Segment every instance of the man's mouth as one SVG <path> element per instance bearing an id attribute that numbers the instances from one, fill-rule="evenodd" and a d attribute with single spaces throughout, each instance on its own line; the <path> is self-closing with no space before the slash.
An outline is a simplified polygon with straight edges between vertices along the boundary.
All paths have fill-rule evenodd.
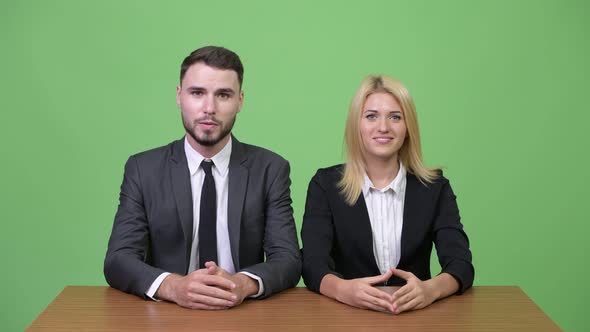
<path id="1" fill-rule="evenodd" d="M 207 118 L 203 119 L 197 120 L 197 124 L 203 127 L 208 128 L 212 128 L 220 125 L 218 121 L 213 118 Z"/>

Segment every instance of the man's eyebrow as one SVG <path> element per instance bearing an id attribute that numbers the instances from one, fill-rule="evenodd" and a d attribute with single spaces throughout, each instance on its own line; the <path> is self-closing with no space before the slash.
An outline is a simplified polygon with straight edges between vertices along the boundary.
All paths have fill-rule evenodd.
<path id="1" fill-rule="evenodd" d="M 235 94 L 235 91 L 231 88 L 221 88 L 214 91 L 217 93 Z M 206 91 L 207 89 L 203 87 L 197 86 L 190 86 L 186 88 L 186 90 L 191 91 Z"/>
<path id="2" fill-rule="evenodd" d="M 206 90 L 205 88 L 197 86 L 190 86 L 186 88 L 186 90 L 193 91 L 199 91 Z"/>
<path id="3" fill-rule="evenodd" d="M 231 94 L 231 95 L 235 94 L 235 91 L 233 89 L 229 88 L 221 88 L 217 90 L 216 89 L 216 93 L 222 93 Z"/>

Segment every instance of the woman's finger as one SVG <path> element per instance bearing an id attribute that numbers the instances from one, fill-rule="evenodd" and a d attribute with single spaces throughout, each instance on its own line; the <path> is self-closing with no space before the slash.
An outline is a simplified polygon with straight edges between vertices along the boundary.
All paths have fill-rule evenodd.
<path id="1" fill-rule="evenodd" d="M 420 302 L 421 301 L 417 298 L 415 298 L 413 299 L 399 307 L 395 308 L 394 314 L 398 314 L 405 311 L 413 310 Z"/>
<path id="2" fill-rule="evenodd" d="M 400 288 L 392 294 L 393 300 L 394 301 L 395 301 L 400 298 L 412 291 L 414 287 L 412 284 L 407 284 Z"/>
<path id="3" fill-rule="evenodd" d="M 370 286 L 364 291 L 371 296 L 382 299 L 383 300 L 388 302 L 389 303 L 393 303 L 393 296 L 377 288 Z"/>

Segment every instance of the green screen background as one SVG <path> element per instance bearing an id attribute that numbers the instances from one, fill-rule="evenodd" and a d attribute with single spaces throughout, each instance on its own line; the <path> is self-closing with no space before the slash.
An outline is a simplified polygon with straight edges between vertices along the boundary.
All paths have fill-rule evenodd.
<path id="1" fill-rule="evenodd" d="M 28 326 L 66 285 L 105 285 L 102 264 L 117 204 L 124 163 L 129 155 L 167 143 L 184 135 L 174 97 L 180 62 L 191 50 L 208 44 L 223 45 L 239 53 L 245 65 L 245 103 L 234 131 L 238 139 L 277 151 L 291 162 L 295 219 L 300 228 L 308 181 L 318 168 L 341 162 L 344 124 L 348 105 L 363 76 L 370 73 L 387 73 L 405 82 L 416 100 L 426 162 L 430 165 L 443 165 L 457 195 L 463 222 L 471 241 L 477 285 L 518 285 L 564 330 L 584 330 L 590 327 L 586 304 L 588 294 L 588 217 L 583 211 L 588 202 L 588 78 L 590 73 L 589 4 L 583 1 L 367 1 L 350 4 L 301 0 L 282 3 L 255 1 L 170 1 L 166 5 L 145 1 L 2 1 L 0 5 L 0 103 L 1 187 L 0 276 L 2 330 L 20 330 Z M 441 270 L 433 259 L 434 272 Z"/>

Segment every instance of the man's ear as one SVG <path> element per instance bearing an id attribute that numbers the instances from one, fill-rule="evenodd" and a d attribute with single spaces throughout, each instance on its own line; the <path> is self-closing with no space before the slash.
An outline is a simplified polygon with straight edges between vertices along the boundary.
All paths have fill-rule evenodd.
<path id="1" fill-rule="evenodd" d="M 240 90 L 239 97 L 239 107 L 238 112 L 240 112 L 243 105 L 244 97 L 244 91 L 242 90 Z"/>
<path id="2" fill-rule="evenodd" d="M 176 103 L 179 108 L 180 106 L 180 99 L 181 89 L 182 89 L 181 85 L 178 85 L 176 88 Z"/>

